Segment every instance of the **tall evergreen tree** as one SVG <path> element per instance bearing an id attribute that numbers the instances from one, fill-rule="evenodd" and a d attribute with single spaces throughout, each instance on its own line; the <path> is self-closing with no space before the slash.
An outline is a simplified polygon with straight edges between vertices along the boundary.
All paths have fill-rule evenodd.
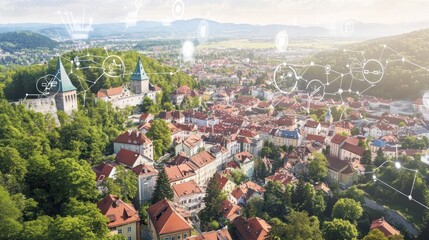
<path id="1" fill-rule="evenodd" d="M 206 190 L 206 194 L 204 198 L 205 208 L 201 211 L 199 215 L 201 222 L 201 226 L 203 230 L 207 230 L 210 222 L 214 221 L 218 221 L 222 216 L 222 201 L 226 199 L 226 196 L 222 192 L 219 186 L 218 178 L 212 177 L 209 182 Z"/>
<path id="2" fill-rule="evenodd" d="M 157 182 L 152 196 L 151 203 L 154 204 L 161 200 L 165 198 L 172 200 L 173 198 L 173 191 L 170 185 L 170 182 L 164 167 L 159 173 L 158 176 Z"/>

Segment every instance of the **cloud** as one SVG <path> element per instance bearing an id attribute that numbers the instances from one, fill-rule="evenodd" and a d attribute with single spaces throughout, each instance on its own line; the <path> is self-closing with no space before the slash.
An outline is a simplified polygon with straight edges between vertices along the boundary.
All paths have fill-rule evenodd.
<path id="1" fill-rule="evenodd" d="M 392 0 L 182 0 L 185 7 L 184 19 L 203 17 L 223 22 L 262 24 L 293 24 L 297 22 L 301 24 L 308 24 L 328 23 L 336 20 L 353 19 L 364 22 L 390 23 L 428 21 L 427 12 L 429 8 L 429 0 L 410 0 L 406 1 Z M 76 1 L 64 0 L 1 0 L 0 5 L 0 22 L 4 23 L 27 22 L 46 22 L 57 23 L 61 21 L 57 13 L 59 11 L 71 11 L 76 14 L 80 14 L 85 10 L 87 16 L 93 17 L 95 23 L 113 22 L 124 21 L 128 13 L 135 10 L 135 0 L 80 0 Z M 175 0 L 141 0 L 143 5 L 138 14 L 139 20 L 154 20 L 158 21 L 173 20 L 172 11 L 172 5 Z"/>

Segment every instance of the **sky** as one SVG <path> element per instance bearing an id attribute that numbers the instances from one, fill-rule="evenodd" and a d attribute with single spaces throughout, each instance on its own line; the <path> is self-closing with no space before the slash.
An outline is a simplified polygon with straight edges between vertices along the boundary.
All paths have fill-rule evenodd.
<path id="1" fill-rule="evenodd" d="M 317 25 L 340 21 L 352 20 L 369 23 L 409 23 L 429 21 L 429 0 L 101 0 L 0 0 L 0 23 L 62 23 L 66 12 L 71 12 L 76 20 L 85 12 L 86 20 L 92 19 L 93 23 L 127 22 L 128 19 L 167 22 L 184 19 L 203 18 L 223 22 L 260 24 Z"/>

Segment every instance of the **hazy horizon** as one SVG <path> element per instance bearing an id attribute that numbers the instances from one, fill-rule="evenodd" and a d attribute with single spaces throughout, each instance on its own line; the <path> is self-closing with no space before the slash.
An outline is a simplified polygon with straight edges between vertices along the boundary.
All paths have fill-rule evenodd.
<path id="1" fill-rule="evenodd" d="M 347 20 L 353 20 L 365 23 L 391 24 L 414 23 L 429 21 L 427 14 L 429 7 L 429 0 L 412 0 L 408 1 L 392 0 L 290 0 L 283 1 L 279 0 L 219 0 L 141 0 L 119 1 L 115 0 L 95 1 L 78 0 L 73 2 L 61 0 L 2 0 L 0 4 L 0 20 L 1 24 L 28 23 L 55 23 L 62 24 L 67 14 L 72 13 L 75 22 L 80 22 L 85 14 L 84 23 L 88 23 L 91 19 L 93 23 L 118 23 L 130 21 L 144 21 L 171 22 L 177 20 L 187 20 L 197 18 L 203 18 L 223 23 L 253 24 L 262 25 L 276 24 L 312 26 Z"/>

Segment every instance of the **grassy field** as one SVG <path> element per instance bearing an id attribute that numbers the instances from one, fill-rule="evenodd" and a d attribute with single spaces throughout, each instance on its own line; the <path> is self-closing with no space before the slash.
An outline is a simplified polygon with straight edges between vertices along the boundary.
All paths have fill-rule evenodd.
<path id="1" fill-rule="evenodd" d="M 275 42 L 271 40 L 259 40 L 237 39 L 229 40 L 214 42 L 209 42 L 201 46 L 201 48 L 227 48 L 252 49 L 275 48 Z M 323 50 L 337 48 L 343 45 L 354 43 L 350 41 L 326 40 L 320 40 L 316 39 L 314 40 L 290 40 L 288 48 L 291 49 L 298 49 L 302 48 L 313 49 L 318 49 Z"/>

